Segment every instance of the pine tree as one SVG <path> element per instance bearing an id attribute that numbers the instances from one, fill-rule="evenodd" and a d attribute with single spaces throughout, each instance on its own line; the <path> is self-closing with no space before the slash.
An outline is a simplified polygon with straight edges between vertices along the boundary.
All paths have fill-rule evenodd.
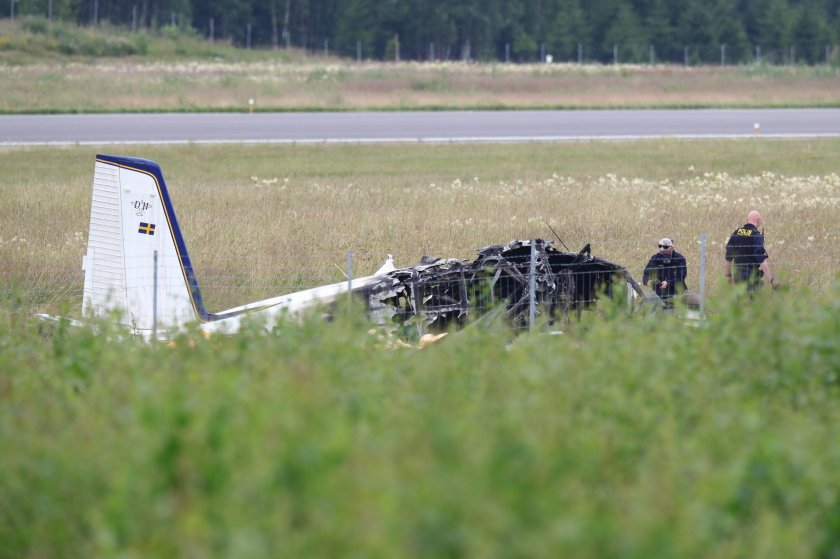
<path id="1" fill-rule="evenodd" d="M 692 0 L 688 5 L 679 23 L 681 37 L 684 44 L 689 50 L 689 61 L 693 64 L 705 64 L 711 62 L 715 57 L 716 52 L 715 39 L 712 27 L 712 20 L 705 1 L 700 0 Z"/>
<path id="2" fill-rule="evenodd" d="M 718 0 L 714 6 L 712 20 L 712 29 L 716 30 L 715 37 L 717 45 L 725 46 L 725 59 L 728 64 L 745 62 L 750 59 L 750 45 L 741 20 L 730 0 Z"/>
<path id="3" fill-rule="evenodd" d="M 791 36 L 792 45 L 795 47 L 796 59 L 811 64 L 822 62 L 825 58 L 824 47 L 828 40 L 828 30 L 824 24 L 826 14 L 817 12 L 820 9 L 811 4 L 807 4 L 801 8 L 793 26 Z"/>
<path id="4" fill-rule="evenodd" d="M 611 52 L 616 49 L 619 62 L 642 62 L 648 60 L 648 40 L 636 14 L 627 4 L 621 4 L 613 20 L 607 29 L 602 43 L 604 52 Z"/>
<path id="5" fill-rule="evenodd" d="M 789 7 L 786 0 L 763 0 L 764 8 L 760 13 L 757 20 L 757 35 L 754 39 L 754 43 L 761 48 L 762 60 L 773 63 L 781 63 L 786 55 L 786 50 L 790 42 L 790 28 L 792 24 L 792 12 Z"/>
<path id="6" fill-rule="evenodd" d="M 646 18 L 646 25 L 650 42 L 654 49 L 656 60 L 664 62 L 671 62 L 680 60 L 682 52 L 681 46 L 675 43 L 675 39 L 676 33 L 666 6 L 665 0 L 654 0 Z"/>
<path id="7" fill-rule="evenodd" d="M 549 31 L 547 43 L 556 61 L 571 61 L 576 62 L 578 58 L 578 46 L 580 45 L 582 56 L 589 47 L 588 27 L 586 17 L 579 0 L 564 0 L 558 7 L 557 12 L 552 21 L 552 25 Z"/>
<path id="8" fill-rule="evenodd" d="M 346 0 L 342 9 L 337 23 L 336 34 L 336 47 L 342 55 L 354 58 L 357 54 L 357 42 L 361 49 L 361 57 L 366 58 L 374 56 L 374 42 L 376 24 L 373 12 L 373 6 L 370 0 Z"/>
<path id="9" fill-rule="evenodd" d="M 614 22 L 620 6 L 625 4 L 627 0 L 591 0 L 583 4 L 587 17 L 591 40 L 593 44 L 593 57 L 602 62 L 611 62 L 613 58 L 613 43 L 605 40 L 606 34 Z"/>
<path id="10" fill-rule="evenodd" d="M 487 60 L 504 59 L 507 46 L 514 61 L 535 61 L 543 44 L 556 60 L 577 61 L 579 43 L 586 59 L 611 63 L 614 45 L 618 45 L 620 62 L 648 62 L 650 45 L 654 45 L 656 61 L 682 63 L 684 48 L 689 46 L 692 63 L 718 64 L 722 44 L 726 44 L 727 63 L 749 62 L 758 46 L 763 61 L 781 63 L 790 59 L 791 46 L 796 48 L 796 60 L 813 65 L 825 61 L 827 44 L 840 53 L 840 0 L 410 0 L 145 0 L 96 0 L 98 20 L 131 26 L 135 6 L 138 26 L 156 30 L 175 21 L 179 28 L 190 26 L 207 36 L 211 17 L 216 39 L 227 39 L 244 46 L 249 23 L 252 46 L 285 46 L 287 30 L 290 44 L 321 52 L 327 40 L 331 51 L 354 58 L 360 41 L 364 58 L 393 58 L 399 41 L 401 59 L 459 59 L 469 46 L 469 58 Z M 89 25 L 93 18 L 93 0 L 53 0 L 53 18 Z M 18 15 L 46 15 L 46 0 L 18 0 L 15 5 Z"/>

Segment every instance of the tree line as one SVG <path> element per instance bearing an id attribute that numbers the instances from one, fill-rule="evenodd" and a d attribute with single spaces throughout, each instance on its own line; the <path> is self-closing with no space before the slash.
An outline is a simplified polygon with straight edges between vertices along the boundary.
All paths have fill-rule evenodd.
<path id="1" fill-rule="evenodd" d="M 171 26 L 242 46 L 295 47 L 366 59 L 437 60 L 502 60 L 514 62 L 534 62 L 550 56 L 556 61 L 707 64 L 716 63 L 736 64 L 758 60 L 770 63 L 823 63 L 837 59 L 840 34 L 840 0 L 11 0 L 9 16 L 39 15 L 87 25 L 104 23 L 153 30 Z"/>

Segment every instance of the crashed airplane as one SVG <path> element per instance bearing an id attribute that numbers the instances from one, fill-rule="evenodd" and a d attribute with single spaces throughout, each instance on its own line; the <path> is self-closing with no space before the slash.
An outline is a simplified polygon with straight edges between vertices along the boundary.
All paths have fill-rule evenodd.
<path id="1" fill-rule="evenodd" d="M 196 323 L 205 334 L 238 332 L 244 320 L 259 321 L 269 330 L 282 315 L 321 305 L 329 305 L 350 294 L 364 302 L 372 319 L 381 326 L 418 332 L 442 331 L 480 318 L 497 317 L 515 328 L 524 328 L 538 319 L 549 323 L 590 308 L 600 296 L 628 295 L 628 300 L 646 295 L 622 266 L 592 256 L 588 245 L 578 253 L 559 251 L 547 240 L 520 241 L 482 248 L 474 260 L 425 258 L 416 266 L 397 269 L 390 258 L 372 275 L 263 300 L 215 313 L 206 311 L 199 286 L 160 166 L 152 161 L 124 156 L 96 155 L 87 254 L 83 257 L 84 282 L 82 314 L 87 317 L 119 317 L 120 322 L 145 339 L 167 339 L 187 324 Z"/>
<path id="2" fill-rule="evenodd" d="M 473 260 L 439 259 L 425 257 L 417 266 L 388 272 L 387 280 L 371 286 L 366 297 L 371 315 L 381 324 L 416 324 L 420 330 L 443 331 L 454 325 L 460 326 L 484 313 L 495 311 L 509 325 L 518 329 L 526 328 L 532 320 L 539 319 L 550 325 L 561 319 L 590 308 L 601 295 L 612 297 L 624 289 L 629 302 L 636 296 L 648 297 L 623 267 L 591 255 L 589 244 L 577 253 L 562 252 L 554 248 L 550 241 L 535 239 L 485 247 L 478 251 L 478 257 Z"/>

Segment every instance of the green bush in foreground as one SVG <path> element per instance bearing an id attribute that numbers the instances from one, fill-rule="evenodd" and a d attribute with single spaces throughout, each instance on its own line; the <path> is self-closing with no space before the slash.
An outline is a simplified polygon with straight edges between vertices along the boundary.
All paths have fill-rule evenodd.
<path id="1" fill-rule="evenodd" d="M 6 310 L 0 319 L 0 557 L 347 557 L 840 557 L 840 393 L 840 285 L 820 303 L 784 293 L 722 305 L 702 328 L 686 327 L 678 317 L 660 319 L 595 317 L 559 336 L 523 335 L 515 339 L 471 327 L 423 350 L 388 349 L 356 320 L 286 322 L 271 336 L 251 334 L 207 339 L 187 332 L 170 347 L 61 328 L 44 332 L 27 318 Z"/>

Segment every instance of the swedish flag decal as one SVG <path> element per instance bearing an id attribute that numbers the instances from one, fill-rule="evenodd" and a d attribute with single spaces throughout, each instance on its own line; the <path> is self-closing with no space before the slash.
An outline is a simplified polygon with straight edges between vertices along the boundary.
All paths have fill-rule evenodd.
<path id="1" fill-rule="evenodd" d="M 155 224 L 152 224 L 140 222 L 138 232 L 141 234 L 154 235 L 155 231 Z"/>

